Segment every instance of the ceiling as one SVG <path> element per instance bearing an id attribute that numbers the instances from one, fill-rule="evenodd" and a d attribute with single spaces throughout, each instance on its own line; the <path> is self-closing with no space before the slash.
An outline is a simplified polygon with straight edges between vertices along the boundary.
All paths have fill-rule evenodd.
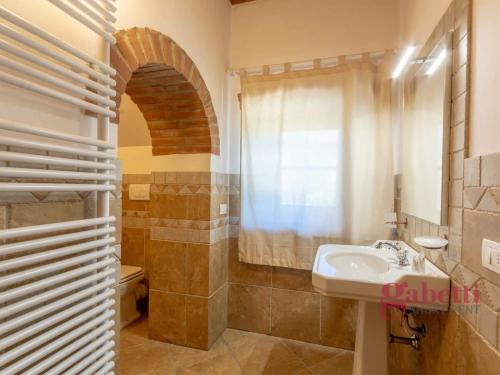
<path id="1" fill-rule="evenodd" d="M 248 2 L 255 1 L 253 0 L 230 0 L 231 4 L 234 5 Z"/>

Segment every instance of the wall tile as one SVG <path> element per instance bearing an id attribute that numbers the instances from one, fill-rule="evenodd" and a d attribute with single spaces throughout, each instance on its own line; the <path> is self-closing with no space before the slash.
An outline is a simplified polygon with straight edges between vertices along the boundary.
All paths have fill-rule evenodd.
<path id="1" fill-rule="evenodd" d="M 463 93 L 468 89 L 467 84 L 467 73 L 468 65 L 464 65 L 453 75 L 452 88 L 452 98 L 456 98 Z"/>
<path id="2" fill-rule="evenodd" d="M 477 210 L 495 212 L 500 214 L 500 188 L 489 188 L 482 197 L 477 207 Z"/>
<path id="3" fill-rule="evenodd" d="M 158 241 L 153 240 L 147 241 L 149 260 L 149 278 L 150 288 L 165 291 L 184 293 L 188 292 L 187 277 L 187 267 L 186 262 L 187 246 L 185 243 L 164 241 Z"/>
<path id="4" fill-rule="evenodd" d="M 149 316 L 148 320 L 149 332 L 151 338 L 156 340 L 173 343 L 180 345 L 186 345 L 187 326 L 186 317 L 186 296 L 172 293 L 161 292 L 154 290 L 149 290 Z"/>
<path id="5" fill-rule="evenodd" d="M 7 212 L 8 210 L 6 206 L 0 206 L 0 229 L 6 229 L 7 227 Z"/>
<path id="6" fill-rule="evenodd" d="M 465 145 L 465 125 L 466 124 L 462 123 L 458 125 L 457 125 L 451 129 L 451 142 L 450 151 L 453 152 L 459 151 L 464 149 Z"/>
<path id="7" fill-rule="evenodd" d="M 230 238 L 229 241 L 229 281 L 234 283 L 265 286 L 271 286 L 271 266 L 259 265 L 240 262 L 238 258 L 238 239 L 234 238 Z"/>
<path id="8" fill-rule="evenodd" d="M 228 245 L 227 240 L 218 241 L 218 242 L 209 246 L 209 293 L 210 295 L 217 290 L 224 284 L 227 283 L 228 277 Z"/>
<path id="9" fill-rule="evenodd" d="M 186 296 L 186 322 L 187 326 L 186 337 L 186 346 L 203 349 L 208 349 L 208 299 L 203 297 L 190 296 Z"/>
<path id="10" fill-rule="evenodd" d="M 273 289 L 271 303 L 271 335 L 276 336 L 289 338 L 297 340 L 316 343 L 320 343 L 320 295 L 315 293 L 303 292 L 277 289 Z"/>
<path id="11" fill-rule="evenodd" d="M 450 181 L 450 192 L 449 205 L 453 207 L 462 207 L 463 203 L 463 181 L 461 180 L 452 180 L 454 181 Z"/>
<path id="12" fill-rule="evenodd" d="M 209 266 L 210 246 L 206 244 L 201 244 L 187 243 L 187 266 L 188 288 L 189 293 L 194 295 L 207 296 L 209 295 Z"/>
<path id="13" fill-rule="evenodd" d="M 481 161 L 481 157 L 475 157 L 473 158 L 469 158 L 464 160 L 464 186 L 468 187 L 473 186 L 480 186 L 481 182 L 480 183 L 481 168 L 480 170 Z"/>
<path id="14" fill-rule="evenodd" d="M 9 218 L 8 219 L 8 228 L 35 225 L 46 224 L 64 221 L 68 221 L 82 219 L 86 218 L 85 202 L 81 201 L 69 201 L 67 202 L 62 202 L 15 204 L 11 205 Z"/>
<path id="15" fill-rule="evenodd" d="M 208 309 L 209 307 L 208 328 L 208 346 L 210 347 L 222 335 L 224 331 L 227 327 L 228 315 L 228 287 L 227 283 L 221 287 L 214 295 L 209 298 L 209 302 Z"/>
<path id="16" fill-rule="evenodd" d="M 321 296 L 321 344 L 350 350 L 354 350 L 355 338 L 355 333 L 357 317 L 357 302 L 353 300 L 340 298 Z"/>
<path id="17" fill-rule="evenodd" d="M 477 327 L 481 335 L 483 335 L 490 344 L 495 347 L 497 346 L 498 336 L 498 317 L 497 313 L 489 308 L 486 304 L 480 303 L 478 314 Z"/>
<path id="18" fill-rule="evenodd" d="M 449 224 L 450 232 L 453 234 L 458 234 L 458 235 L 462 233 L 462 223 L 463 209 L 459 208 L 450 208 L 449 211 Z"/>
<path id="19" fill-rule="evenodd" d="M 481 301 L 488 305 L 492 310 L 496 311 L 500 311 L 500 287 L 499 287 L 484 279 L 482 279 L 478 284 L 480 288 Z"/>
<path id="20" fill-rule="evenodd" d="M 466 121 L 467 115 L 467 110 L 468 94 L 469 93 L 465 92 L 455 98 L 452 102 L 452 126 L 458 125 Z"/>
<path id="21" fill-rule="evenodd" d="M 477 205 L 483 196 L 487 188 L 483 187 L 468 187 L 470 188 L 465 188 L 463 193 L 464 195 L 464 208 L 469 208 L 474 209 Z"/>
<path id="22" fill-rule="evenodd" d="M 481 250 L 483 237 L 495 241 L 500 242 L 500 214 L 473 211 L 469 210 L 465 210 L 464 215 L 464 227 L 463 238 L 462 263 L 472 270 L 490 281 L 496 285 L 500 285 L 500 275 L 488 270 L 481 265 Z"/>
<path id="23" fill-rule="evenodd" d="M 265 287 L 234 284 L 230 283 L 228 293 L 228 327 L 260 333 L 270 333 L 270 317 L 271 295 L 271 288 Z"/>
<path id="24" fill-rule="evenodd" d="M 462 151 L 461 151 L 453 153 L 450 157 L 451 159 L 450 163 L 451 167 L 450 174 L 450 179 L 462 179 L 464 174 L 463 172 L 464 164 L 464 152 Z"/>
<path id="25" fill-rule="evenodd" d="M 497 153 L 488 155 L 481 156 L 481 186 L 500 186 L 500 153 Z"/>
<path id="26" fill-rule="evenodd" d="M 286 289 L 300 291 L 314 292 L 314 289 L 312 285 L 312 273 L 311 271 L 295 269 L 280 267 L 272 267 L 272 287 L 275 288 Z"/>
<path id="27" fill-rule="evenodd" d="M 122 264 L 143 267 L 145 266 L 145 235 L 144 229 L 136 228 L 123 228 L 122 239 Z"/>

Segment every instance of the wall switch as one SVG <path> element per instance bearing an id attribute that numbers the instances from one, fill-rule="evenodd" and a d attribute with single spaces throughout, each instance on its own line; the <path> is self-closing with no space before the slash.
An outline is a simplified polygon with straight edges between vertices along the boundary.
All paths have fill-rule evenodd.
<path id="1" fill-rule="evenodd" d="M 228 214 L 227 213 L 227 204 L 223 204 L 225 203 L 221 204 L 220 205 L 220 215 Z"/>
<path id="2" fill-rule="evenodd" d="M 143 201 L 150 200 L 150 184 L 130 184 L 129 187 L 129 200 L 139 200 Z"/>
<path id="3" fill-rule="evenodd" d="M 492 241 L 487 239 L 483 239 L 482 246 L 482 265 L 488 269 L 499 274 L 500 274 L 500 243 Z"/>

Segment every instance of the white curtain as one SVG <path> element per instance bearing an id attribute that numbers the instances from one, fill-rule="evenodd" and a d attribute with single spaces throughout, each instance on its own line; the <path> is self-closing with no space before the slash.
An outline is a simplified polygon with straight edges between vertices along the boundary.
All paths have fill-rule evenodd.
<path id="1" fill-rule="evenodd" d="M 343 64 L 334 68 L 285 73 L 277 75 L 249 76 L 242 75 L 242 139 L 240 260 L 246 262 L 304 269 L 311 269 L 317 247 L 325 243 L 367 244 L 379 238 L 385 238 L 387 234 L 382 215 L 393 210 L 393 189 L 390 111 L 390 82 L 380 79 L 376 67 L 368 62 L 349 64 Z"/>

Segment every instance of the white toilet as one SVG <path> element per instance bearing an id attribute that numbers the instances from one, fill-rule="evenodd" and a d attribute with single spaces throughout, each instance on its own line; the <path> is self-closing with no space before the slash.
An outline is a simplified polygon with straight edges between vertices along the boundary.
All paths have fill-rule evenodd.
<path id="1" fill-rule="evenodd" d="M 120 323 L 121 329 L 140 317 L 140 313 L 137 308 L 137 301 L 142 298 L 146 297 L 148 292 L 146 286 L 143 282 L 144 278 L 144 273 L 142 268 L 140 267 L 125 265 L 121 265 L 120 288 Z"/>

